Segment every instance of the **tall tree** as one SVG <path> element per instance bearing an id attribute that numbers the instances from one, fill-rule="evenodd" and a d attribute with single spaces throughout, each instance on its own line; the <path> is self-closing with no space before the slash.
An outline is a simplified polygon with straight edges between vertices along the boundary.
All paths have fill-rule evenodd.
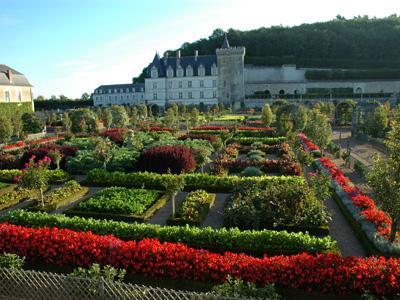
<path id="1" fill-rule="evenodd" d="M 368 181 L 381 203 L 381 208 L 392 218 L 391 230 L 389 238 L 389 242 L 394 242 L 396 237 L 400 220 L 400 116 L 391 122 L 391 129 L 388 133 L 386 143 L 388 159 L 384 160 L 378 156 L 375 158 L 373 167 L 368 175 Z"/>
<path id="2" fill-rule="evenodd" d="M 11 122 L 7 117 L 1 116 L 0 117 L 0 142 L 5 143 L 7 143 L 10 139 L 13 133 L 13 128 Z"/>
<path id="3" fill-rule="evenodd" d="M 322 148 L 325 148 L 330 142 L 332 138 L 332 129 L 328 118 L 317 109 L 312 109 L 308 116 L 309 120 L 304 130 L 308 137 L 315 143 Z"/>
<path id="4" fill-rule="evenodd" d="M 262 112 L 262 120 L 265 126 L 270 126 L 273 120 L 273 114 L 269 104 L 267 103 L 263 105 Z"/>

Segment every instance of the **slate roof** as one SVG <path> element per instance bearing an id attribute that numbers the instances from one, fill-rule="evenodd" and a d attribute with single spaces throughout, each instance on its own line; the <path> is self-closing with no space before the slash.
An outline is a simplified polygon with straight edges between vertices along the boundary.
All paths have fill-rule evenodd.
<path id="1" fill-rule="evenodd" d="M 166 74 L 169 67 L 173 68 L 174 77 L 176 77 L 177 66 L 178 59 L 182 68 L 183 68 L 184 76 L 186 76 L 186 69 L 190 64 L 193 70 L 193 76 L 198 76 L 198 69 L 200 65 L 204 66 L 206 75 L 211 75 L 211 69 L 213 64 L 217 65 L 217 56 L 215 55 L 190 56 L 184 56 L 177 59 L 177 57 L 165 57 L 161 58 L 157 53 L 154 57 L 153 62 L 148 66 L 147 71 L 146 77 L 149 78 L 151 77 L 151 69 L 155 66 L 158 71 L 158 77 L 166 77 Z M 166 59 L 166 64 L 164 63 Z"/>
<path id="2" fill-rule="evenodd" d="M 126 88 L 128 88 L 130 93 L 134 88 L 135 92 L 144 92 L 145 85 L 143 84 L 145 83 L 130 83 L 126 84 L 120 84 L 106 85 L 102 85 L 95 89 L 95 92 L 100 91 L 101 89 L 103 94 L 108 93 L 108 90 L 111 89 L 111 93 L 114 93 L 114 89 L 117 89 L 117 93 L 120 93 L 120 89 L 122 88 L 124 94 L 126 92 Z"/>
<path id="3" fill-rule="evenodd" d="M 12 68 L 6 65 L 2 64 L 0 64 L 0 85 L 19 86 L 23 86 L 32 87 L 32 86 L 28 80 L 23 74 Z M 12 82 L 10 82 L 9 77 L 8 79 L 7 72 L 9 70 L 11 70 L 12 74 Z"/>

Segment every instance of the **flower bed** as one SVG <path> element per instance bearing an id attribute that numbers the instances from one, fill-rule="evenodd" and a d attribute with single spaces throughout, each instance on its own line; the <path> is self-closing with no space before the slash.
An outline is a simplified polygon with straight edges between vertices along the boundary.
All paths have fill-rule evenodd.
<path id="1" fill-rule="evenodd" d="M 154 126 L 150 127 L 149 131 L 152 132 L 168 132 L 172 133 L 174 131 L 170 128 L 163 127 L 157 126 Z"/>
<path id="2" fill-rule="evenodd" d="M 59 151 L 62 157 L 60 163 L 60 167 L 64 167 L 66 161 L 69 157 L 73 157 L 79 149 L 75 147 L 64 145 L 60 146 L 53 143 L 45 145 L 41 145 L 40 147 L 36 148 L 27 149 L 22 156 L 20 162 L 21 166 L 29 162 L 29 161 L 33 156 L 35 157 L 34 161 L 37 162 L 45 158 L 46 157 L 50 157 L 52 152 Z M 57 167 L 52 161 L 52 168 Z"/>
<path id="3" fill-rule="evenodd" d="M 64 137 L 63 135 L 59 135 L 61 136 L 47 137 L 29 141 L 19 141 L 15 143 L 11 144 L 4 145 L 3 148 L 5 150 L 11 150 L 19 148 L 22 148 L 30 145 L 43 144 L 45 143 L 58 141 L 64 139 Z"/>
<path id="4" fill-rule="evenodd" d="M 68 173 L 62 170 L 48 170 L 46 171 L 50 173 L 49 183 L 52 184 L 58 184 L 66 182 L 69 178 L 70 177 Z M 10 183 L 14 183 L 17 177 L 20 176 L 22 171 L 13 169 L 14 170 L 0 170 L 0 181 Z"/>
<path id="5" fill-rule="evenodd" d="M 229 129 L 228 127 L 224 126 L 216 126 L 204 125 L 202 126 L 194 127 L 190 130 L 195 131 L 228 131 Z"/>
<path id="6" fill-rule="evenodd" d="M 107 138 L 108 138 L 115 143 L 119 145 L 122 145 L 124 141 L 124 136 L 129 129 L 125 128 L 112 128 L 114 129 L 109 129 L 101 133 L 100 136 Z"/>
<path id="7" fill-rule="evenodd" d="M 137 162 L 137 168 L 141 171 L 147 171 L 159 173 L 163 174 L 169 172 L 175 174 L 179 174 L 183 172 L 190 172 L 194 171 L 196 167 L 196 163 L 194 155 L 192 151 L 188 147 L 182 146 L 154 146 L 141 154 Z"/>
<path id="8" fill-rule="evenodd" d="M 165 196 L 160 197 L 160 192 L 154 190 L 136 189 L 131 189 L 120 187 L 110 187 L 112 188 L 107 188 L 97 193 L 92 197 L 80 203 L 75 207 L 67 211 L 67 214 L 72 215 L 91 216 L 97 218 L 101 218 L 132 221 L 133 220 L 143 221 L 148 219 L 160 208 L 168 201 L 167 197 Z"/>
<path id="9" fill-rule="evenodd" d="M 231 142 L 235 143 L 239 143 L 242 145 L 250 145 L 254 143 L 261 143 L 269 145 L 272 145 L 280 143 L 285 141 L 288 139 L 285 137 L 235 137 L 228 141 Z"/>
<path id="10" fill-rule="evenodd" d="M 1 194 L 0 195 L 0 210 L 2 210 L 6 208 L 8 208 L 21 202 L 27 200 L 33 199 L 37 199 L 40 197 L 40 193 L 38 190 L 22 189 L 17 189 L 19 190 L 14 190 Z"/>
<path id="11" fill-rule="evenodd" d="M 196 248 L 201 248 L 223 253 L 224 251 L 241 252 L 261 256 L 266 253 L 271 254 L 294 254 L 304 252 L 312 253 L 327 252 L 337 252 L 337 243 L 330 237 L 314 237 L 302 232 L 296 233 L 289 233 L 285 231 L 263 230 L 259 231 L 253 230 L 240 231 L 239 229 L 235 228 L 228 229 L 224 228 L 219 229 L 191 227 L 185 226 L 163 226 L 150 224 L 128 223 L 99 219 L 101 220 L 88 219 L 80 217 L 69 217 L 62 215 L 52 215 L 45 213 L 16 210 L 3 217 L 1 220 L 12 224 L 21 225 L 29 227 L 52 227 L 65 228 L 77 231 L 90 231 L 102 235 L 106 235 L 111 234 L 124 240 L 140 240 L 144 238 L 156 238 L 166 242 L 180 242 Z"/>
<path id="12" fill-rule="evenodd" d="M 323 157 L 315 160 L 317 167 L 331 178 L 332 185 L 336 198 L 339 202 L 340 206 L 345 209 L 350 218 L 354 229 L 362 235 L 360 237 L 369 252 L 373 254 L 380 253 L 395 255 L 400 255 L 400 245 L 392 244 L 388 241 L 390 231 L 391 219 L 388 215 L 377 207 L 373 199 L 365 195 L 359 190 L 354 185 L 334 163 L 332 160 L 326 157 Z M 304 135 L 300 135 L 299 137 L 303 143 L 303 147 L 308 151 L 318 150 L 313 147 L 313 143 Z"/>
<path id="13" fill-rule="evenodd" d="M 179 140 L 195 139 L 206 140 L 210 142 L 211 143 L 215 143 L 217 139 L 218 138 L 214 135 L 212 135 L 205 133 L 200 133 L 198 134 L 194 133 L 190 133 L 185 135 L 184 135 L 179 138 Z"/>
<path id="14" fill-rule="evenodd" d="M 363 293 L 367 291 L 374 294 L 387 295 L 393 295 L 399 292 L 400 263 L 398 259 L 343 257 L 332 254 L 319 254 L 314 256 L 306 253 L 290 256 L 276 256 L 257 258 L 242 254 L 227 253 L 223 254 L 212 253 L 206 250 L 197 250 L 178 243 L 162 243 L 154 239 L 144 239 L 138 242 L 134 241 L 126 242 L 112 236 L 101 236 L 88 232 L 77 232 L 66 229 L 50 228 L 42 228 L 36 229 L 2 223 L 0 227 L 0 251 L 25 256 L 28 261 L 35 261 L 64 266 L 79 266 L 88 267 L 94 263 L 98 263 L 102 265 L 109 264 L 116 268 L 124 268 L 131 274 L 143 274 L 147 276 L 160 276 L 168 278 L 193 280 L 217 283 L 224 281 L 228 275 L 249 282 L 253 282 L 261 286 L 272 283 L 282 288 L 300 289 L 309 291 L 344 293 Z"/>
<path id="15" fill-rule="evenodd" d="M 224 176 L 224 177 L 202 173 L 194 173 L 190 174 L 183 174 L 185 181 L 185 191 L 190 191 L 199 189 L 203 189 L 209 192 L 231 192 L 237 187 L 243 185 L 252 185 L 256 184 L 267 185 L 271 184 L 278 185 L 287 182 L 294 185 L 300 185 L 304 184 L 304 178 L 297 176 L 263 176 L 251 178 L 235 176 Z M 113 186 L 134 187 L 138 188 L 143 187 L 151 189 L 163 189 L 163 182 L 167 176 L 177 176 L 172 174 L 162 174 L 146 172 L 127 173 L 117 172 L 110 172 L 100 169 L 96 169 L 89 172 L 85 180 L 85 184 L 89 184 L 95 186 Z"/>
<path id="16" fill-rule="evenodd" d="M 177 211 L 175 216 L 170 216 L 168 220 L 167 219 L 168 224 L 180 225 L 184 225 L 186 224 L 198 226 L 201 224 L 208 213 L 209 210 L 214 204 L 216 196 L 215 194 L 210 194 L 203 190 L 197 190 L 188 194 L 186 197 L 178 207 Z"/>
<path id="17" fill-rule="evenodd" d="M 48 193 L 44 195 L 44 207 L 39 203 L 35 206 L 30 209 L 37 210 L 50 211 L 55 210 L 68 204 L 72 203 L 76 201 L 82 197 L 87 193 L 89 189 L 85 187 L 80 186 L 76 181 L 69 181 L 63 186 L 59 188 L 53 190 Z"/>

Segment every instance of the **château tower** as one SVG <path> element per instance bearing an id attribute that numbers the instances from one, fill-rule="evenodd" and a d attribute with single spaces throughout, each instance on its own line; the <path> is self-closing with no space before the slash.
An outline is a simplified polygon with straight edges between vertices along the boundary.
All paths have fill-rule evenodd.
<path id="1" fill-rule="evenodd" d="M 244 63 L 245 47 L 230 47 L 226 34 L 222 47 L 216 50 L 218 73 L 218 98 L 220 103 L 231 105 L 235 110 L 240 108 L 241 104 L 244 100 L 245 95 L 244 82 Z"/>

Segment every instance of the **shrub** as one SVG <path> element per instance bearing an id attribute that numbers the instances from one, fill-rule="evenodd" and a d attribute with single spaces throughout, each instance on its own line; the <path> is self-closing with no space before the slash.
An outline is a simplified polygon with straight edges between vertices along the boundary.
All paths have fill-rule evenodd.
<path id="1" fill-rule="evenodd" d="M 188 221 L 194 223 L 200 224 L 208 212 L 210 208 L 213 204 L 215 199 L 215 195 L 209 194 L 203 190 L 197 190 L 189 193 L 178 208 L 176 218 L 182 219 L 184 221 Z"/>
<path id="2" fill-rule="evenodd" d="M 108 282 L 121 281 L 123 280 L 126 274 L 126 270 L 122 269 L 117 269 L 109 265 L 102 266 L 102 268 L 99 264 L 95 263 L 90 266 L 91 267 L 86 269 L 80 267 L 75 269 L 71 274 L 71 276 L 80 278 L 85 277 L 95 279 L 103 278 L 104 280 Z"/>
<path id="3" fill-rule="evenodd" d="M 251 253 L 261 255 L 265 253 L 290 254 L 304 252 L 314 253 L 335 251 L 336 246 L 336 242 L 328 236 L 323 238 L 315 237 L 309 235 L 305 233 L 289 233 L 285 231 L 261 230 L 263 231 L 241 231 L 237 228 L 225 229 L 200 228 L 185 226 L 172 226 L 166 227 L 158 225 L 149 224 L 129 223 L 105 220 L 86 219 L 79 217 L 69 217 L 62 215 L 51 215 L 46 213 L 36 212 L 30 212 L 22 210 L 16 210 L 3 217 L 2 220 L 12 224 L 23 225 L 30 227 L 52 227 L 65 228 L 77 231 L 90 231 L 102 235 L 113 235 L 124 240 L 141 240 L 144 238 L 156 238 L 166 242 L 180 242 L 196 248 L 202 248 L 222 252 L 229 251 Z"/>
<path id="4" fill-rule="evenodd" d="M 8 153 L 0 153 L 0 169 L 19 169 L 21 166 L 19 158 L 15 155 L 12 155 Z"/>
<path id="5" fill-rule="evenodd" d="M 258 176 L 262 176 L 264 174 L 259 168 L 255 167 L 247 167 L 242 171 L 242 175 L 248 177 Z"/>
<path id="6" fill-rule="evenodd" d="M 318 292 L 353 293 L 360 293 L 369 292 L 382 295 L 394 295 L 400 292 L 399 284 L 400 264 L 399 260 L 394 258 L 374 257 L 365 258 L 359 257 L 351 257 L 343 258 L 338 255 L 328 254 L 311 255 L 306 253 L 290 256 L 276 256 L 257 258 L 242 254 L 235 254 L 228 252 L 221 254 L 212 253 L 206 250 L 197 250 L 178 243 L 162 243 L 154 239 L 144 239 L 138 242 L 132 241 L 126 242 L 112 236 L 101 236 L 88 232 L 75 232 L 67 229 L 49 228 L 42 228 L 36 229 L 2 223 L 0 227 L 0 251 L 25 256 L 30 261 L 37 261 L 62 266 L 88 267 L 95 263 L 125 269 L 130 273 L 156 277 L 160 276 L 168 278 L 193 280 L 218 283 L 223 282 L 229 274 L 235 279 L 241 278 L 245 282 L 252 282 L 259 286 L 274 284 L 283 288 L 299 289 Z"/>
<path id="7" fill-rule="evenodd" d="M 86 212 L 95 212 L 115 214 L 126 214 L 124 215 L 134 214 L 139 215 L 145 212 L 147 208 L 151 206 L 160 196 L 159 192 L 153 190 L 137 189 L 131 189 L 120 187 L 110 187 L 112 188 L 107 188 L 97 193 L 92 197 L 80 203 L 74 210 Z"/>
<path id="8" fill-rule="evenodd" d="M 147 171 L 154 172 L 162 174 L 169 172 L 173 174 L 178 174 L 184 172 L 192 172 L 196 167 L 196 163 L 195 158 L 192 151 L 188 148 L 183 146 L 157 146 L 151 148 L 140 155 L 137 164 L 137 168 L 141 171 Z"/>
<path id="9" fill-rule="evenodd" d="M 18 255 L 9 253 L 2 253 L 4 254 L 0 255 L 0 268 L 1 268 L 22 269 L 25 263 L 25 257 L 19 257 Z"/>
<path id="10" fill-rule="evenodd" d="M 179 138 L 180 140 L 193 139 L 207 140 L 208 141 L 211 143 L 215 143 L 217 139 L 218 138 L 214 135 L 207 134 L 203 134 L 199 133 L 200 134 L 193 133 L 188 134 L 184 135 Z"/>
<path id="11" fill-rule="evenodd" d="M 231 139 L 231 142 L 235 142 L 239 143 L 243 145 L 250 145 L 257 142 L 262 142 L 263 144 L 272 145 L 280 143 L 287 140 L 287 138 L 285 137 L 235 137 Z"/>

